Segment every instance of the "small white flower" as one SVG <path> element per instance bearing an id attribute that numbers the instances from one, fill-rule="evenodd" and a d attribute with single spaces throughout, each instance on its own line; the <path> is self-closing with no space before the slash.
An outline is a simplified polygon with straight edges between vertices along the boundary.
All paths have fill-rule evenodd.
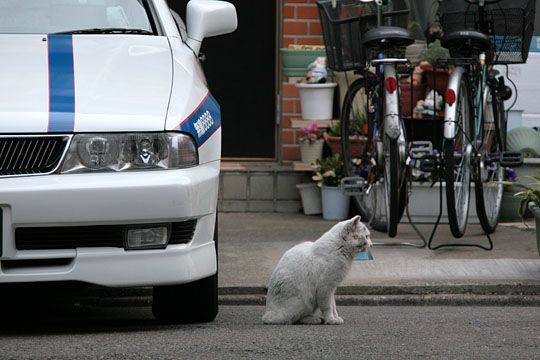
<path id="1" fill-rule="evenodd" d="M 323 179 L 324 178 L 320 175 L 314 175 L 312 178 L 313 181 L 322 181 Z"/>
<path id="2" fill-rule="evenodd" d="M 335 170 L 331 170 L 327 171 L 321 176 L 326 177 L 336 177 L 336 175 L 334 171 Z"/>

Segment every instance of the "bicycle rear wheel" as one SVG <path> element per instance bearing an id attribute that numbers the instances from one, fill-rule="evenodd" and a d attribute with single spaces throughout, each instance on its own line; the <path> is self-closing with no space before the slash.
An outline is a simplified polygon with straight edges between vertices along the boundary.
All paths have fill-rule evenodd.
<path id="1" fill-rule="evenodd" d="M 353 202 L 363 221 L 367 223 L 374 229 L 378 231 L 386 232 L 387 226 L 386 216 L 385 187 L 377 180 L 376 169 L 374 174 L 367 175 L 363 173 L 354 165 L 353 160 L 358 156 L 347 139 L 358 135 L 355 130 L 351 129 L 351 123 L 355 116 L 359 114 L 363 114 L 367 117 L 368 99 L 364 79 L 356 79 L 349 87 L 344 99 L 341 114 L 341 124 L 342 150 L 346 176 L 351 177 L 357 176 L 362 177 L 365 184 L 365 189 L 358 194 L 352 196 Z M 375 124 L 369 124 L 368 137 L 363 152 L 362 161 L 367 162 L 371 159 L 377 159 L 378 153 L 376 144 L 373 140 L 377 138 L 377 129 Z"/>
<path id="2" fill-rule="evenodd" d="M 488 234 L 493 233 L 497 226 L 500 213 L 503 194 L 503 184 L 499 182 L 504 180 L 504 169 L 501 165 L 500 161 L 504 147 L 500 139 L 504 138 L 498 134 L 505 127 L 504 106 L 502 102 L 496 95 L 496 88 L 487 86 L 484 92 L 483 103 L 484 107 L 481 137 L 478 142 L 481 144 L 479 151 L 480 156 L 476 162 L 473 174 L 475 184 L 476 202 L 477 213 L 483 230 Z"/>
<path id="3" fill-rule="evenodd" d="M 445 139 L 444 148 L 445 177 L 446 187 L 446 195 L 449 225 L 452 233 L 454 237 L 459 238 L 463 236 L 466 228 L 469 208 L 470 196 L 471 170 L 470 166 L 473 150 L 471 140 L 473 137 L 472 120 L 471 92 L 468 78 L 463 76 L 460 83 L 457 96 L 457 102 L 455 108 L 455 127 L 456 131 L 453 139 Z"/>

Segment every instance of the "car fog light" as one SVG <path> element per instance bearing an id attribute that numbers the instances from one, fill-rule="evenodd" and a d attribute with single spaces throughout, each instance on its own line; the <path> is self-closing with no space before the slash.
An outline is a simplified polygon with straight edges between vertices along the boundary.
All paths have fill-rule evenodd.
<path id="1" fill-rule="evenodd" d="M 169 231 L 168 226 L 164 225 L 162 226 L 157 226 L 133 228 L 128 228 L 125 237 L 125 246 L 126 250 L 147 249 L 164 249 L 168 245 L 169 237 Z"/>

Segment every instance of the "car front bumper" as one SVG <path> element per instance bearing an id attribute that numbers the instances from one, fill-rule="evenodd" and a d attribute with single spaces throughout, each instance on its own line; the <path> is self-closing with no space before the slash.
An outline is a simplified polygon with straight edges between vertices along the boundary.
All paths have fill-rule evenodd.
<path id="1" fill-rule="evenodd" d="M 219 160 L 189 169 L 116 173 L 54 175 L 0 179 L 0 207 L 2 211 L 2 255 L 0 259 L 0 283 L 59 281 L 80 281 L 106 286 L 140 286 L 163 285 L 186 283 L 213 275 L 217 270 L 215 249 L 213 240 L 219 180 Z M 182 221 L 196 219 L 197 223 L 192 240 L 186 244 L 170 245 L 164 250 L 139 250 L 127 251 L 122 248 L 81 248 L 54 250 L 17 250 L 15 240 L 15 229 L 22 227 L 47 227 L 166 223 Z M 39 260 L 64 259 L 60 265 L 40 265 Z M 25 260 L 30 266 L 5 266 L 8 262 L 12 264 L 18 260 Z"/>

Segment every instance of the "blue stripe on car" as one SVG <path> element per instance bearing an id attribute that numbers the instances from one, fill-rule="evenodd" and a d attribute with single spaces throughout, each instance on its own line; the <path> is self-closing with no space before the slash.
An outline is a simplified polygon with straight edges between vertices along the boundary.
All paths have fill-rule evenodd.
<path id="1" fill-rule="evenodd" d="M 72 35 L 48 35 L 49 86 L 49 119 L 48 132 L 71 132 L 74 130 L 75 116 L 75 96 L 74 73 L 73 44 L 73 39 Z"/>
<path id="2" fill-rule="evenodd" d="M 190 116 L 181 123 L 177 130 L 180 131 L 190 133 L 196 141 L 199 147 L 205 143 L 221 126 L 221 113 L 219 105 L 215 99 L 210 95 L 208 95 Z"/>

